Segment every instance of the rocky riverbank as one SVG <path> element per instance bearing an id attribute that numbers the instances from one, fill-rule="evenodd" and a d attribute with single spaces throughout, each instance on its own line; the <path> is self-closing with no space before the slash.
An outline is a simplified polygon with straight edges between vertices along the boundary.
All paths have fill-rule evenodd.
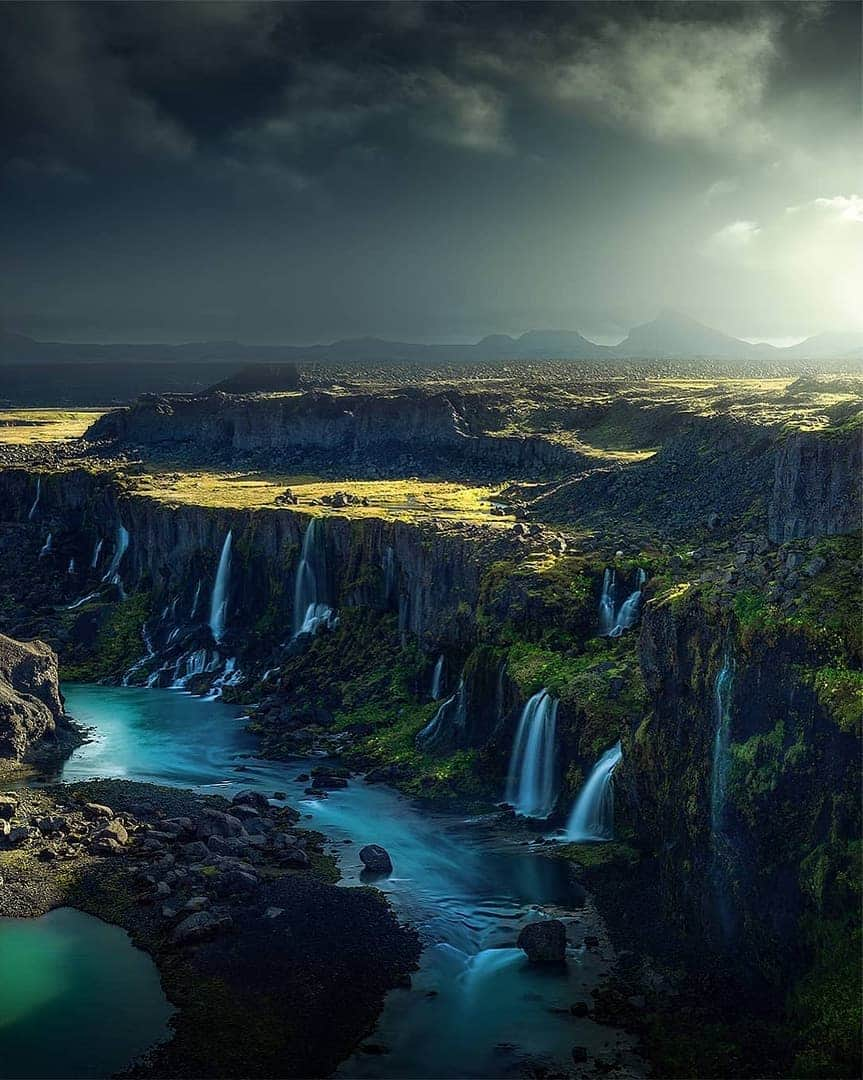
<path id="1" fill-rule="evenodd" d="M 298 814 L 281 803 L 250 792 L 237 794 L 232 802 L 180 790 L 120 781 L 100 781 L 57 787 L 11 791 L 0 796 L 0 916 L 33 917 L 59 906 L 73 906 L 121 926 L 156 960 L 167 996 L 177 1008 L 172 1039 L 133 1070 L 140 1076 L 326 1076 L 372 1028 L 387 990 L 407 980 L 420 952 L 415 932 L 399 926 L 384 898 L 375 890 L 337 888 L 335 862 L 321 851 L 322 837 L 297 828 Z"/>

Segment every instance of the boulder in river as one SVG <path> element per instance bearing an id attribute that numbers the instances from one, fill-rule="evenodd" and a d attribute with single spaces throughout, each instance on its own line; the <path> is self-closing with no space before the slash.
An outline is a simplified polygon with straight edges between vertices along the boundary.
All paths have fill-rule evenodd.
<path id="1" fill-rule="evenodd" d="M 517 940 L 517 946 L 526 953 L 531 963 L 547 965 L 561 964 L 565 961 L 566 945 L 566 930 L 563 922 L 555 918 L 527 924 L 521 931 Z"/>
<path id="2" fill-rule="evenodd" d="M 367 871 L 376 874 L 392 874 L 393 866 L 389 853 L 382 846 L 375 844 L 370 844 L 365 846 L 360 850 L 359 857 Z"/>

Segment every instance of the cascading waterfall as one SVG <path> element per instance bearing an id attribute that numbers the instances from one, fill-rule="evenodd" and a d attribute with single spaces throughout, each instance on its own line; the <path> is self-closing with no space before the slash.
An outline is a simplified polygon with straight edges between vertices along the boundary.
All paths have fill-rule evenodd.
<path id="1" fill-rule="evenodd" d="M 575 842 L 613 840 L 614 799 L 613 772 L 623 758 L 620 741 L 603 753 L 589 776 L 576 801 L 567 826 L 566 839 Z"/>
<path id="2" fill-rule="evenodd" d="M 219 669 L 220 657 L 218 652 L 202 648 L 179 657 L 174 666 L 171 688 L 176 689 L 183 689 L 194 676 L 213 672 Z"/>
<path id="3" fill-rule="evenodd" d="M 212 592 L 209 625 L 214 640 L 217 644 L 222 641 L 225 629 L 231 564 L 232 536 L 232 530 L 228 529 L 222 548 Z"/>
<path id="4" fill-rule="evenodd" d="M 506 788 L 506 800 L 522 817 L 545 818 L 551 813 L 556 798 L 555 785 L 555 759 L 558 700 L 550 695 L 547 689 L 543 689 L 528 700 L 523 709 L 513 745 Z"/>
<path id="5" fill-rule="evenodd" d="M 133 664 L 126 672 L 122 680 L 122 685 L 127 686 L 131 685 L 134 678 L 155 656 L 152 639 L 147 628 L 146 623 L 141 627 L 142 639 L 145 646 L 145 655 Z"/>
<path id="6" fill-rule="evenodd" d="M 325 601 L 324 594 L 326 586 L 326 568 L 323 519 L 311 518 L 305 532 L 295 582 L 293 618 L 293 637 L 307 633 L 314 634 L 322 625 L 333 626 L 333 610 Z"/>
<path id="7" fill-rule="evenodd" d="M 43 545 L 39 553 L 40 558 L 49 554 L 52 550 L 53 538 L 53 534 L 49 532 Z"/>
<path id="8" fill-rule="evenodd" d="M 74 557 L 70 559 L 67 568 L 67 573 L 71 575 L 75 574 L 75 561 Z"/>
<path id="9" fill-rule="evenodd" d="M 466 693 L 464 680 L 460 679 L 456 692 L 442 703 L 429 723 L 416 736 L 416 747 L 425 750 L 432 750 L 440 745 L 449 741 L 451 732 L 462 730 L 466 727 L 467 712 Z"/>
<path id="10" fill-rule="evenodd" d="M 128 531 L 122 524 L 118 524 L 117 534 L 117 538 L 113 555 L 110 563 L 106 572 L 102 578 L 102 582 L 109 582 L 118 586 L 122 593 L 122 583 L 119 576 L 119 568 L 123 558 L 128 548 L 130 536 Z"/>
<path id="11" fill-rule="evenodd" d="M 630 629 L 637 624 L 643 599 L 643 589 L 647 579 L 645 571 L 639 567 L 636 577 L 636 587 L 617 608 L 615 604 L 616 596 L 616 571 L 607 567 L 603 576 L 603 583 L 599 606 L 599 635 L 614 638 L 619 637 L 625 630 Z"/>
<path id="12" fill-rule="evenodd" d="M 35 498 L 28 514 L 28 520 L 33 520 L 40 501 L 41 491 L 41 477 L 37 475 L 37 482 Z"/>
<path id="13" fill-rule="evenodd" d="M 104 541 L 100 537 L 97 541 L 94 547 L 90 565 L 91 569 L 96 569 L 101 555 Z"/>
<path id="14" fill-rule="evenodd" d="M 444 669 L 445 659 L 442 653 L 438 658 L 432 673 L 430 692 L 431 700 L 439 700 L 441 695 Z"/>
<path id="15" fill-rule="evenodd" d="M 615 571 L 611 568 L 606 568 L 604 572 L 602 589 L 599 606 L 599 631 L 601 636 L 608 636 L 614 627 Z"/>
<path id="16" fill-rule="evenodd" d="M 97 590 L 86 595 L 73 602 L 73 603 L 67 606 L 67 610 L 73 610 L 82 606 L 100 595 L 99 591 Z"/>

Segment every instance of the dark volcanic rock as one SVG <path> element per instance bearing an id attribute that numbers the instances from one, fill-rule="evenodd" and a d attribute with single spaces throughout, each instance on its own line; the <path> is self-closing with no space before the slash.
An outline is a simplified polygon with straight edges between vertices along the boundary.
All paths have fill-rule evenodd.
<path id="1" fill-rule="evenodd" d="M 528 924 L 520 931 L 516 945 L 526 953 L 531 963 L 546 965 L 558 965 L 564 963 L 566 951 L 566 931 L 563 922 L 554 918 Z"/>
<path id="2" fill-rule="evenodd" d="M 769 537 L 774 541 L 781 542 L 797 538 L 854 532 L 861 527 L 861 473 L 863 469 L 863 441 L 858 430 L 839 435 L 831 433 L 805 432 L 788 437 L 777 449 L 772 496 L 768 508 Z"/>
<path id="3" fill-rule="evenodd" d="M 378 874 L 390 874 L 393 869 L 392 861 L 387 851 L 379 845 L 371 844 L 363 847 L 359 853 L 359 858 L 368 871 Z"/>
<path id="4" fill-rule="evenodd" d="M 59 690 L 57 660 L 54 651 L 41 641 L 19 642 L 0 634 L 0 757 L 22 760 L 42 740 L 53 737 L 64 720 L 64 712 Z"/>

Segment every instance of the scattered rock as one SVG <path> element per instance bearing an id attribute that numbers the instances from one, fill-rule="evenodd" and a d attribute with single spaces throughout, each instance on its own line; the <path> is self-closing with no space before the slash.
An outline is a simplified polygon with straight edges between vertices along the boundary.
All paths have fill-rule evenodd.
<path id="1" fill-rule="evenodd" d="M 266 813 L 270 809 L 268 800 L 264 795 L 256 791 L 248 790 L 237 793 L 231 801 L 234 806 L 239 807 L 250 807 L 260 813 Z"/>
<path id="2" fill-rule="evenodd" d="M 564 962 L 566 951 L 566 930 L 563 922 L 556 919 L 549 919 L 527 924 L 520 932 L 517 941 L 517 946 L 526 953 L 531 963 L 542 964 L 560 964 Z"/>
<path id="3" fill-rule="evenodd" d="M 244 831 L 242 823 L 238 818 L 211 808 L 205 808 L 202 813 L 202 820 L 198 827 L 198 835 L 203 838 L 215 835 L 226 837 L 240 837 Z"/>
<path id="4" fill-rule="evenodd" d="M 186 944 L 210 938 L 230 927 L 232 923 L 230 916 L 214 914 L 210 911 L 202 910 L 186 917 L 175 928 L 172 934 L 172 941 L 176 944 Z"/>

